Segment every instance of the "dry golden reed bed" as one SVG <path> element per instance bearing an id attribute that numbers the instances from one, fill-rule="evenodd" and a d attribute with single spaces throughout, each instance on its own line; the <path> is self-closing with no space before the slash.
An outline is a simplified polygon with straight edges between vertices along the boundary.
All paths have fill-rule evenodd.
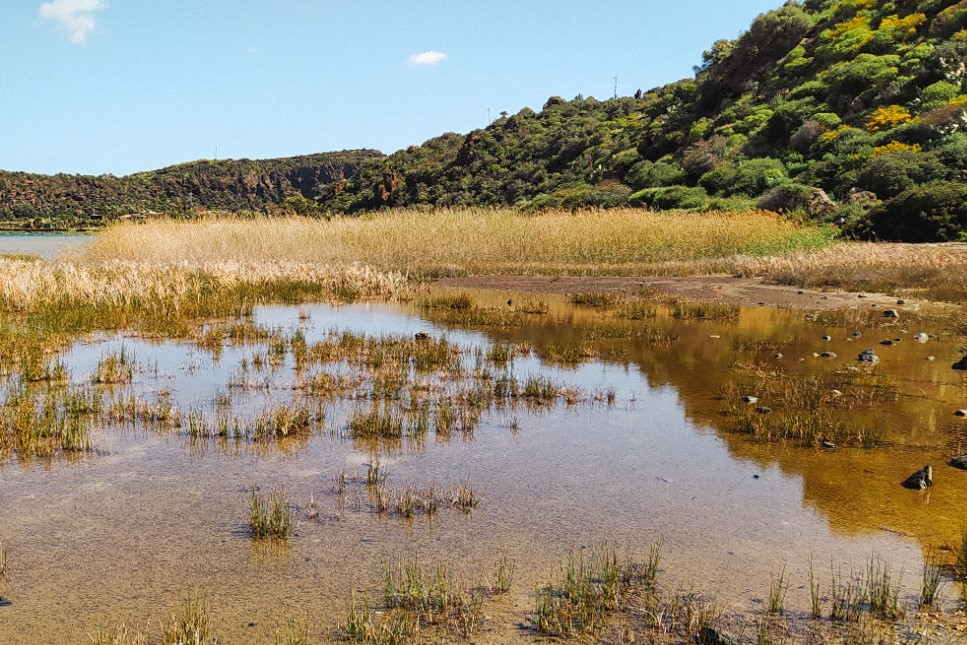
<path id="1" fill-rule="evenodd" d="M 560 271 L 576 272 L 624 270 L 667 261 L 692 261 L 745 255 L 765 256 L 827 246 L 833 238 L 832 230 L 802 226 L 771 213 L 752 211 L 740 213 L 665 214 L 631 209 L 579 213 L 557 212 L 525 216 L 509 210 L 443 210 L 427 212 L 401 211 L 328 221 L 297 218 L 210 218 L 187 222 L 159 220 L 140 225 L 117 225 L 101 233 L 86 254 L 86 260 L 119 259 L 154 262 L 227 260 L 234 261 L 284 260 L 339 265 L 357 261 L 383 269 L 417 273 L 506 273 Z"/>
<path id="2" fill-rule="evenodd" d="M 509 210 L 443 210 L 427 212 L 401 211 L 328 221 L 302 218 L 266 218 L 208 217 L 191 221 L 160 220 L 116 224 L 101 232 L 84 251 L 43 263 L 0 258 L 0 307 L 8 311 L 28 310 L 36 306 L 101 306 L 176 307 L 234 290 L 265 299 L 283 297 L 301 285 L 306 296 L 344 296 L 388 299 L 405 295 L 419 276 L 484 274 L 559 275 L 740 275 L 791 285 L 889 291 L 919 289 L 927 297 L 957 301 L 967 300 L 967 249 L 958 246 L 849 243 L 835 241 L 832 229 L 796 223 L 772 213 L 756 211 L 737 213 L 657 213 L 631 209 L 581 213 L 557 212 L 526 216 Z"/>
<path id="3" fill-rule="evenodd" d="M 254 293 L 260 290 L 266 293 L 291 289 L 293 285 L 312 285 L 314 292 L 322 295 L 383 298 L 388 299 L 404 294 L 410 287 L 407 277 L 397 272 L 383 272 L 367 266 L 351 263 L 344 266 L 323 265 L 289 260 L 214 261 L 141 261 L 130 259 L 94 261 L 87 259 L 68 259 L 42 262 L 0 259 L 0 305 L 6 311 L 22 311 L 44 306 L 86 306 L 120 308 L 153 306 L 174 313 L 182 305 L 212 299 L 225 292 L 242 288 Z"/>

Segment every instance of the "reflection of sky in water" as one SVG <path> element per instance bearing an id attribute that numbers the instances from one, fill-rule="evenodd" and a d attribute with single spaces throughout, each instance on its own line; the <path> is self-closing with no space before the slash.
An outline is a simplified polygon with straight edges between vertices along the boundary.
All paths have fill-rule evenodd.
<path id="1" fill-rule="evenodd" d="M 587 392 L 614 389 L 614 407 L 590 400 L 569 409 L 562 402 L 543 412 L 494 410 L 485 414 L 471 441 L 456 434 L 446 443 L 428 436 L 421 447 L 381 455 L 390 488 L 433 481 L 445 486 L 470 479 L 482 502 L 471 517 L 447 510 L 431 522 L 419 518 L 411 524 L 373 514 L 361 488 L 351 486 L 348 508 L 337 509 L 330 479 L 341 470 L 362 475 L 371 455 L 331 432 L 285 449 L 208 445 L 192 451 L 182 436 L 124 431 L 98 432 L 97 443 L 105 451 L 75 464 L 0 465 L 0 533 L 17 553 L 18 572 L 14 606 L 1 610 L 0 643 L 19 633 L 37 634 L 36 643 L 83 638 L 111 606 L 132 622 L 166 608 L 194 583 L 208 589 L 222 633 L 229 642 L 249 638 L 248 623 L 278 624 L 273 607 L 283 604 L 332 622 L 341 617 L 348 588 L 372 586 L 372 562 L 410 552 L 445 561 L 479 577 L 505 551 L 519 564 L 520 607 L 529 608 L 531 591 L 569 550 L 609 540 L 640 558 L 658 536 L 665 540 L 665 573 L 670 583 L 717 595 L 727 604 L 751 609 L 784 561 L 794 582 L 789 603 L 807 604 L 804 585 L 809 557 L 822 564 L 823 580 L 829 565 L 862 567 L 872 552 L 906 569 L 909 587 L 919 578 L 919 546 L 867 523 L 862 534 L 832 529 L 838 510 L 819 513 L 804 498 L 803 476 L 784 459 L 830 468 L 830 478 L 842 478 L 844 465 L 808 450 L 753 447 L 736 454 L 735 440 L 691 419 L 679 390 L 668 384 L 653 386 L 634 360 L 627 366 L 592 361 L 573 368 L 546 367 L 534 356 L 513 362 L 518 378 L 539 373 Z M 179 407 L 212 410 L 214 396 L 223 393 L 241 361 L 264 347 L 227 347 L 216 360 L 206 351 L 173 341 L 156 343 L 133 337 L 78 343 L 63 357 L 75 381 L 87 380 L 101 358 L 124 347 L 142 366 L 134 387 L 150 396 L 166 389 Z M 490 341 L 484 333 L 447 330 L 391 305 L 258 307 L 253 320 L 268 327 L 302 331 L 311 344 L 335 329 L 359 334 L 410 336 L 422 330 L 463 346 L 486 347 Z M 282 564 L 255 561 L 245 531 L 247 488 L 253 484 L 284 484 L 294 503 L 304 505 L 311 495 L 323 509 L 321 521 L 301 521 Z M 232 392 L 233 411 L 240 415 L 301 396 L 293 391 L 291 358 L 273 375 L 270 392 Z M 328 410 L 327 430 L 339 426 L 356 403 L 346 403 Z M 68 614 L 78 618 L 62 625 L 52 618 Z M 511 417 L 520 423 L 517 433 L 509 429 Z"/>

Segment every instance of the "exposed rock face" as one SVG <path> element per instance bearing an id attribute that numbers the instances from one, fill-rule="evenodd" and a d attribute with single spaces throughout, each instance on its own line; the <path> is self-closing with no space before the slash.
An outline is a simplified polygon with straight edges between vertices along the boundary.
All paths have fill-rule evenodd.
<path id="1" fill-rule="evenodd" d="M 877 201 L 878 199 L 877 195 L 873 192 L 860 189 L 857 187 L 853 187 L 848 193 L 846 197 L 846 202 L 849 204 L 857 204 L 873 202 Z"/>

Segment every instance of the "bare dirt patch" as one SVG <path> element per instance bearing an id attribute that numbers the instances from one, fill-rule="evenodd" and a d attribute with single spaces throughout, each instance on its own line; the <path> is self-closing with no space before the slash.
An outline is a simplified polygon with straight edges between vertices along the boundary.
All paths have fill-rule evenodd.
<path id="1" fill-rule="evenodd" d="M 513 292 L 562 295 L 591 292 L 600 292 L 618 295 L 629 295 L 639 291 L 651 289 L 690 300 L 732 303 L 745 306 L 789 307 L 807 310 L 837 309 L 855 305 L 888 306 L 896 303 L 896 299 L 880 294 L 833 291 L 828 292 L 764 283 L 762 279 L 724 276 L 670 277 L 598 277 L 576 276 L 554 277 L 522 276 L 469 276 L 438 279 L 433 284 L 437 286 L 494 290 Z"/>

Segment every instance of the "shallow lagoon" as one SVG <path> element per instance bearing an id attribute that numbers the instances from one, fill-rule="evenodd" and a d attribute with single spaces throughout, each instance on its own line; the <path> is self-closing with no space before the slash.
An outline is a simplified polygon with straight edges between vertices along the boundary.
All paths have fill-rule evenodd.
<path id="1" fill-rule="evenodd" d="M 376 594 L 385 562 L 416 555 L 426 562 L 447 562 L 470 586 L 486 581 L 496 559 L 505 553 L 518 564 L 512 592 L 488 607 L 479 641 L 504 642 L 534 638 L 527 625 L 535 587 L 545 582 L 568 552 L 612 541 L 620 552 L 641 559 L 654 539 L 664 540 L 663 584 L 713 597 L 727 610 L 754 611 L 784 563 L 793 583 L 788 603 L 807 607 L 806 574 L 811 557 L 822 581 L 835 569 L 864 568 L 872 554 L 905 571 L 905 597 L 917 592 L 924 551 L 956 539 L 967 495 L 967 474 L 940 464 L 964 430 L 951 415 L 967 395 L 964 378 L 949 368 L 956 338 L 876 348 L 882 360 L 874 369 L 898 382 L 899 398 L 854 412 L 866 423 L 884 424 L 884 447 L 824 450 L 752 443 L 744 435 L 728 432 L 720 392 L 741 360 L 744 341 L 768 341 L 782 346 L 781 364 L 791 373 L 845 369 L 875 339 L 921 332 L 892 325 L 863 330 L 869 342 L 851 340 L 851 328 L 804 321 L 802 313 L 763 309 L 744 309 L 736 321 L 682 321 L 660 316 L 646 323 L 675 333 L 670 344 L 654 345 L 621 338 L 595 340 L 602 327 L 642 325 L 546 297 L 546 311 L 505 325 L 455 328 L 415 306 L 370 304 L 257 307 L 252 322 L 290 337 L 298 331 L 309 345 L 345 333 L 411 338 L 422 331 L 460 347 L 467 370 L 496 342 L 526 345 L 529 349 L 495 372 L 548 378 L 571 395 L 544 406 L 491 406 L 471 432 L 377 445 L 389 487 L 471 481 L 481 504 L 469 515 L 453 509 L 408 520 L 376 512 L 356 476 L 364 478 L 375 445 L 347 436 L 347 418 L 368 405 L 365 382 L 354 395 L 325 401 L 325 420 L 310 434 L 268 444 L 188 438 L 184 429 L 163 432 L 137 427 L 101 427 L 94 432 L 94 452 L 79 459 L 9 459 L 0 465 L 0 534 L 10 553 L 9 607 L 0 608 L 0 642 L 84 642 L 97 625 L 168 620 L 189 588 L 201 589 L 211 604 L 216 631 L 225 642 L 262 642 L 290 617 L 306 620 L 322 636 L 344 616 L 351 590 Z M 122 348 L 137 361 L 133 384 L 103 388 L 107 399 L 133 393 L 148 400 L 169 399 L 176 408 L 214 417 L 225 406 L 244 419 L 273 404 L 310 400 L 290 351 L 272 366 L 253 368 L 268 351 L 264 343 L 227 343 L 219 351 L 185 342 L 107 335 L 81 340 L 62 357 L 74 382 L 88 382 L 100 359 Z M 254 544 L 247 531 L 251 485 L 266 489 L 283 484 L 299 522 L 285 547 Z M 927 461 L 935 463 L 937 485 L 925 494 L 902 489 L 898 481 Z M 552 357 L 566 346 L 580 346 L 595 359 L 562 362 Z M 495 308 L 526 295 L 481 293 L 476 299 Z M 332 480 L 343 471 L 351 478 L 346 494 L 336 495 Z M 812 355 L 827 349 L 839 354 L 833 361 Z M 902 324 L 916 325 L 912 311 Z M 319 515 L 309 518 L 310 499 Z M 330 372 L 350 373 L 343 364 Z"/>
<path id="2" fill-rule="evenodd" d="M 83 248 L 93 237 L 89 235 L 75 234 L 38 234 L 16 233 L 0 233 L 0 255 L 22 255 L 35 256 L 46 259 L 53 258 L 66 250 Z"/>

